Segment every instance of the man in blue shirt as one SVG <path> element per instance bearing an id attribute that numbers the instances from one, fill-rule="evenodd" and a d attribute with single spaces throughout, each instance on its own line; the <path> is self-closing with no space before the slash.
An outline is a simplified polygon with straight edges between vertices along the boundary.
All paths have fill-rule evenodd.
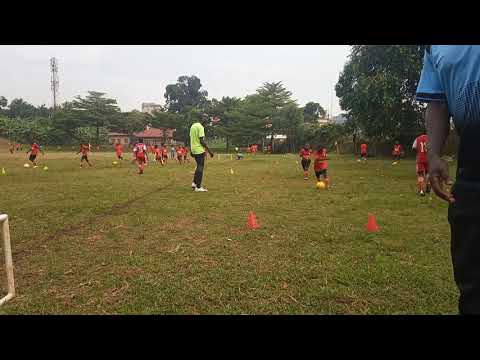
<path id="1" fill-rule="evenodd" d="M 451 252 L 455 281 L 460 291 L 459 310 L 461 314 L 480 314 L 480 163 L 477 158 L 480 151 L 480 46 L 431 45 L 426 48 L 423 68 L 417 90 L 416 99 L 428 103 L 426 114 L 426 124 L 429 141 L 428 154 L 431 186 L 437 196 L 449 202 L 449 212 L 448 217 L 451 229 Z M 451 193 L 444 189 L 449 179 L 447 162 L 440 157 L 450 129 L 450 117 L 453 117 L 455 126 L 460 138 L 456 180 Z"/>

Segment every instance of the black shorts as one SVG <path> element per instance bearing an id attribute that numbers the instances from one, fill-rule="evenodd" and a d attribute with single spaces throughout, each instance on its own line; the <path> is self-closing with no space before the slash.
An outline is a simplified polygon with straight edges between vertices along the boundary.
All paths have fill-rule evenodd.
<path id="1" fill-rule="evenodd" d="M 325 169 L 321 170 L 315 171 L 316 177 L 319 178 L 322 174 L 326 179 L 327 175 L 327 169 Z"/>
<path id="2" fill-rule="evenodd" d="M 306 171 L 309 169 L 311 163 L 311 159 L 302 159 L 301 163 L 302 165 L 303 170 Z"/>
<path id="3" fill-rule="evenodd" d="M 361 153 L 361 158 L 366 158 L 367 157 L 367 153 Z"/>
<path id="4" fill-rule="evenodd" d="M 29 160 L 32 162 L 34 162 L 37 156 L 38 155 L 33 155 L 32 153 L 29 157 Z"/>
<path id="5" fill-rule="evenodd" d="M 86 155 L 82 155 L 81 160 L 82 163 L 84 160 L 88 161 L 88 156 Z"/>

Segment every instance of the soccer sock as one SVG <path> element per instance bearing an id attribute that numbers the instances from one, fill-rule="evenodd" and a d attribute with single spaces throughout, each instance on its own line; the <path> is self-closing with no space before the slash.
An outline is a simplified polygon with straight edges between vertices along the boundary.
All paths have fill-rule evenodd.
<path id="1" fill-rule="evenodd" d="M 304 177 L 308 177 L 308 171 L 304 171 Z"/>

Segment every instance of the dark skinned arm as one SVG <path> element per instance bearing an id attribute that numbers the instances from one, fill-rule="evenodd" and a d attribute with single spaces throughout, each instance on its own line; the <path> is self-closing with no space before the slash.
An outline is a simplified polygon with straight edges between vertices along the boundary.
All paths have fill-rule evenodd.
<path id="1" fill-rule="evenodd" d="M 432 188 L 437 196 L 448 202 L 453 203 L 455 200 L 452 194 L 445 189 L 446 184 L 449 182 L 449 175 L 448 164 L 445 160 L 441 158 L 442 154 L 442 150 L 448 137 L 450 129 L 449 113 L 446 103 L 432 102 L 428 104 L 426 114 L 426 125 L 429 142 L 428 147 L 429 175 Z"/>
<path id="2" fill-rule="evenodd" d="M 207 152 L 211 155 L 209 156 L 213 158 L 214 155 L 210 150 L 207 145 L 205 141 L 205 139 L 206 138 L 202 137 L 199 139 L 201 144 L 207 151 Z"/>

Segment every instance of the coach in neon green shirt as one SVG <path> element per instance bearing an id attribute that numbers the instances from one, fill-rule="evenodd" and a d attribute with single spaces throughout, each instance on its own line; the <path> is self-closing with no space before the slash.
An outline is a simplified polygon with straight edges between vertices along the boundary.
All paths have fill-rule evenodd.
<path id="1" fill-rule="evenodd" d="M 192 189 L 196 192 L 205 192 L 208 190 L 201 186 L 203 175 L 205 156 L 205 150 L 209 153 L 212 158 L 214 155 L 210 150 L 207 145 L 205 141 L 205 132 L 204 128 L 208 123 L 208 117 L 205 113 L 202 117 L 200 122 L 193 123 L 190 129 L 190 141 L 191 155 L 195 160 L 197 165 L 194 176 L 192 185 Z"/>

